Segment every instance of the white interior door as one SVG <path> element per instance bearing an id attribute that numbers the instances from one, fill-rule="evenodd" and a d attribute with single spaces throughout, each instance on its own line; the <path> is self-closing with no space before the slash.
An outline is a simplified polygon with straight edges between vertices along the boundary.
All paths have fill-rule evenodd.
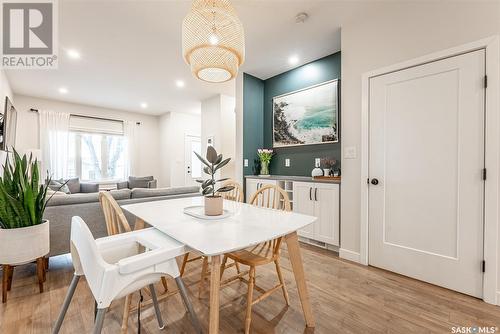
<path id="1" fill-rule="evenodd" d="M 199 136 L 186 135 L 185 138 L 185 185 L 192 185 L 199 184 L 195 181 L 202 178 L 202 164 L 199 160 L 194 153 L 195 152 L 203 156 L 201 153 L 201 140 Z"/>
<path id="2" fill-rule="evenodd" d="M 484 166 L 484 100 L 485 50 L 476 51 L 383 75 L 370 79 L 369 212 L 369 264 L 478 297 L 482 296 L 483 223 L 484 182 L 481 177 Z"/>

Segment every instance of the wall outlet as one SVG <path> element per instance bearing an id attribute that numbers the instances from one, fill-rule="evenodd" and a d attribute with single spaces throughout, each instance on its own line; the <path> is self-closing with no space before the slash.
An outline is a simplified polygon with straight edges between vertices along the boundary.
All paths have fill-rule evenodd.
<path id="1" fill-rule="evenodd" d="M 290 167 L 290 160 L 291 159 L 287 158 L 285 160 L 285 167 Z"/>
<path id="2" fill-rule="evenodd" d="M 248 159 L 244 159 L 244 167 L 248 167 Z"/>
<path id="3" fill-rule="evenodd" d="M 355 146 L 351 146 L 349 147 L 345 147 L 344 150 L 344 158 L 347 159 L 356 159 L 357 157 L 357 151 Z"/>
<path id="4" fill-rule="evenodd" d="M 321 164 L 320 158 L 315 158 L 315 167 L 319 168 Z"/>

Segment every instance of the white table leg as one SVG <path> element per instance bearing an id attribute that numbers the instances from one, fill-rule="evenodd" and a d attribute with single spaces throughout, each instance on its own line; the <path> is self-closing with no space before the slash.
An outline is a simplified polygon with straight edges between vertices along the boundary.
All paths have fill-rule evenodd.
<path id="1" fill-rule="evenodd" d="M 315 327 L 315 322 L 309 298 L 303 266 L 299 245 L 297 233 L 293 232 L 285 236 L 285 240 L 287 245 L 289 256 L 294 274 L 297 287 L 307 327 Z"/>
<path id="2" fill-rule="evenodd" d="M 220 267 L 221 261 L 220 254 L 216 256 L 211 256 L 211 270 L 210 293 L 210 306 L 209 313 L 210 311 L 209 322 L 209 334 L 217 334 L 219 331 L 219 309 L 220 305 L 219 301 L 220 279 Z"/>

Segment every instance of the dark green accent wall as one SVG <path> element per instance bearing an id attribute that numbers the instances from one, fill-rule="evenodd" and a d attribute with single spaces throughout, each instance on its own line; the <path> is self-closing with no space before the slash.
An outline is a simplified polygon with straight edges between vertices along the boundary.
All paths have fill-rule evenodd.
<path id="1" fill-rule="evenodd" d="M 248 74 L 244 74 L 243 102 L 244 116 L 243 153 L 244 159 L 249 159 L 249 167 L 244 169 L 244 175 L 253 174 L 252 170 L 253 160 L 256 156 L 256 149 L 261 147 L 272 148 L 272 98 L 290 92 L 335 79 L 340 79 L 341 73 L 341 53 L 338 52 L 265 80 L 261 80 Z M 341 148 L 340 140 L 338 143 L 301 146 L 275 149 L 276 154 L 273 158 L 270 167 L 271 174 L 278 175 L 286 175 L 309 176 L 314 166 L 314 158 L 333 157 L 337 159 L 337 166 L 340 166 Z M 291 159 L 291 166 L 286 168 L 284 163 L 286 158 Z M 339 135 L 342 130 L 340 126 L 341 111 L 339 109 Z M 340 90 L 339 92 L 339 107 L 340 105 Z"/>
<path id="2" fill-rule="evenodd" d="M 245 73 L 244 72 L 243 83 L 243 155 L 244 159 L 248 159 L 249 163 L 248 167 L 244 167 L 243 175 L 250 175 L 254 174 L 252 170 L 254 157 L 256 159 L 256 153 L 258 148 L 262 148 L 264 144 L 264 132 L 263 128 L 264 120 L 264 81 L 258 78 Z"/>

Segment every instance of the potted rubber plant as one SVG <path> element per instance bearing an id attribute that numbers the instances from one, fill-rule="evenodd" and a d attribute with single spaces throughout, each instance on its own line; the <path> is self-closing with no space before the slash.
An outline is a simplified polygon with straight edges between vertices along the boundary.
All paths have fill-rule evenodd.
<path id="1" fill-rule="evenodd" d="M 12 265 L 26 263 L 47 255 L 50 249 L 49 240 L 49 221 L 42 218 L 47 204 L 47 191 L 50 180 L 47 176 L 46 184 L 40 184 L 39 171 L 39 162 L 30 155 L 28 159 L 27 155 L 21 156 L 14 150 L 12 163 L 8 157 L 4 167 L 4 172 L 0 179 L 0 264 Z"/>
<path id="2" fill-rule="evenodd" d="M 206 159 L 200 156 L 198 153 L 194 152 L 200 161 L 205 165 L 203 171 L 211 177 L 206 180 L 197 180 L 197 182 L 201 183 L 202 194 L 204 197 L 204 207 L 205 215 L 212 216 L 222 215 L 223 211 L 223 200 L 219 193 L 226 192 L 233 190 L 234 186 L 224 186 L 217 188 L 217 183 L 229 180 L 226 178 L 216 180 L 216 173 L 223 167 L 228 164 L 231 158 L 223 159 L 222 154 L 218 154 L 216 150 L 211 146 L 207 146 Z"/>

